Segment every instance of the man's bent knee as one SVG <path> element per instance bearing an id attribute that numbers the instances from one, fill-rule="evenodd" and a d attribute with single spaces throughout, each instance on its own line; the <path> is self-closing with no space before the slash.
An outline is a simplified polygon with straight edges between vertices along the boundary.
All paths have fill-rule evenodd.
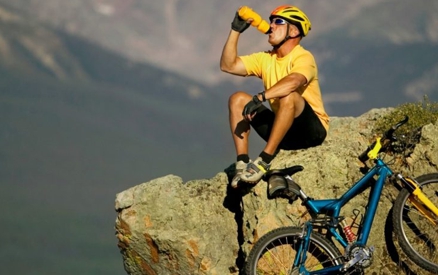
<path id="1" fill-rule="evenodd" d="M 238 107 L 242 108 L 251 100 L 252 96 L 245 92 L 241 91 L 236 91 L 238 92 L 233 93 L 229 98 L 228 104 L 230 108 L 234 107 Z"/>
<path id="2" fill-rule="evenodd" d="M 303 110 L 305 105 L 305 101 L 303 97 L 298 93 L 297 92 L 293 92 L 287 96 L 283 97 L 279 99 L 279 109 L 285 109 L 293 111 L 295 115 L 295 117 L 299 116 Z"/>

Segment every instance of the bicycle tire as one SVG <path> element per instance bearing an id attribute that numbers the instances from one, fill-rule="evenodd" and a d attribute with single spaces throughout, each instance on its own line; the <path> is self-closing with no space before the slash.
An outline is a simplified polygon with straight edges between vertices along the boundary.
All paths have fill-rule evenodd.
<path id="1" fill-rule="evenodd" d="M 300 239 L 303 229 L 298 227 L 282 227 L 271 231 L 260 238 L 249 253 L 245 267 L 245 275 L 289 274 L 293 274 L 291 268 L 296 255 L 295 249 L 299 244 Z M 313 231 L 310 237 L 310 242 L 308 255 L 305 267 L 309 270 L 317 270 L 326 267 L 342 264 L 342 255 L 333 243 L 320 234 Z"/>
<path id="2" fill-rule="evenodd" d="M 410 194 L 407 189 L 402 189 L 395 200 L 393 211 L 393 221 L 394 231 L 397 237 L 399 245 L 405 254 L 416 264 L 424 269 L 438 275 L 438 227 L 434 225 L 415 208 L 413 207 L 408 199 Z M 421 175 L 416 179 L 426 196 L 436 205 L 438 205 L 438 173 Z"/>

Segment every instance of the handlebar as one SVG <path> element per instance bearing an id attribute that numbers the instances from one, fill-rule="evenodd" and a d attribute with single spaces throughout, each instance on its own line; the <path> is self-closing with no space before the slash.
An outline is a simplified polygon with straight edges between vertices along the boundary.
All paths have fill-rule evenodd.
<path id="1" fill-rule="evenodd" d="M 373 150 L 376 146 L 380 146 L 380 141 L 382 141 L 382 147 L 378 149 L 380 151 L 379 152 L 383 150 L 381 149 L 386 149 L 387 145 L 391 142 L 396 140 L 396 137 L 394 136 L 394 132 L 401 126 L 408 122 L 409 118 L 408 116 L 407 117 L 406 115 L 404 119 L 397 123 L 389 129 L 383 134 L 382 138 L 375 141 L 363 152 L 359 155 L 358 159 L 363 163 L 369 159 L 369 157 L 368 153 Z"/>

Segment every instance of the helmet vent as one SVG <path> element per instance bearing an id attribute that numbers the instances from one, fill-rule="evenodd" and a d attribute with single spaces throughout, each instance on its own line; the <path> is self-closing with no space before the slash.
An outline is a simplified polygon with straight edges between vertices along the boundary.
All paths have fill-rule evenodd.
<path id="1" fill-rule="evenodd" d="M 302 22 L 306 21 L 301 17 L 294 15 L 290 17 L 299 21 L 304 21 Z"/>

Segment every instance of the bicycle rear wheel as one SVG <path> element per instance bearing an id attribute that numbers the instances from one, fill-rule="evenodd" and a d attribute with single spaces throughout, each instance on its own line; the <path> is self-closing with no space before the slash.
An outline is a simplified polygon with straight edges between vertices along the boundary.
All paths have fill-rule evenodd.
<path id="1" fill-rule="evenodd" d="M 245 274 L 250 275 L 262 275 L 294 274 L 292 268 L 296 253 L 296 249 L 300 244 L 301 240 L 300 236 L 303 229 L 298 227 L 282 227 L 269 232 L 258 240 L 249 254 L 245 268 Z M 309 249 L 307 253 L 307 259 L 305 265 L 308 271 L 319 270 L 323 268 L 334 266 L 342 264 L 341 255 L 339 251 L 332 242 L 328 240 L 316 232 L 312 232 L 310 239 Z"/>
<path id="2" fill-rule="evenodd" d="M 397 198 L 394 204 L 393 213 L 393 220 L 394 230 L 399 242 L 400 247 L 411 260 L 419 266 L 438 275 L 438 226 L 435 225 L 414 207 L 409 199 L 410 194 L 406 189 L 402 189 Z M 416 180 L 420 185 L 423 192 L 435 205 L 438 205 L 438 173 L 433 173 L 420 176 Z M 436 224 L 438 221 L 438 217 L 435 217 Z"/>

